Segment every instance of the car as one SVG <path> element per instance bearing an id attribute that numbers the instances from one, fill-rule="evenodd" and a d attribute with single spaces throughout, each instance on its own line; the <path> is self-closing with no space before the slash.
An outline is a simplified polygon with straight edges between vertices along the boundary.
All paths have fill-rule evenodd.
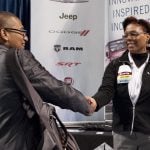
<path id="1" fill-rule="evenodd" d="M 121 39 L 114 40 L 107 43 L 106 48 L 106 56 L 108 60 L 109 58 L 109 62 L 110 61 L 122 55 L 125 50 L 127 49 L 126 45 L 124 41 L 125 40 L 121 38 Z"/>

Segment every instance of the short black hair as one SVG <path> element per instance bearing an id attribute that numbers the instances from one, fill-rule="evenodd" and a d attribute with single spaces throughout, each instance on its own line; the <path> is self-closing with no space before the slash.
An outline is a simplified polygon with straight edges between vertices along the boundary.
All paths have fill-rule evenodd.
<path id="1" fill-rule="evenodd" d="M 133 16 L 130 16 L 126 18 L 125 19 L 122 23 L 123 27 L 124 32 L 125 31 L 127 26 L 130 24 L 137 24 L 143 27 L 143 29 L 146 33 L 150 34 L 150 23 L 147 21 L 143 19 L 137 19 L 137 18 Z"/>
<path id="2" fill-rule="evenodd" d="M 11 26 L 11 20 L 9 19 L 14 18 L 20 19 L 16 16 L 16 15 L 10 12 L 4 11 L 0 11 L 0 28 L 5 27 L 9 27 L 10 24 Z"/>

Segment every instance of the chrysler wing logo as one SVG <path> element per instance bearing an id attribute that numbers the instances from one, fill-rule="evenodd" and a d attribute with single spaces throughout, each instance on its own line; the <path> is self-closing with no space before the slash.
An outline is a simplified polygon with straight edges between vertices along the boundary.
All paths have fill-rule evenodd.
<path id="1" fill-rule="evenodd" d="M 65 3 L 82 3 L 90 1 L 88 0 L 50 0 L 53 1 Z"/>

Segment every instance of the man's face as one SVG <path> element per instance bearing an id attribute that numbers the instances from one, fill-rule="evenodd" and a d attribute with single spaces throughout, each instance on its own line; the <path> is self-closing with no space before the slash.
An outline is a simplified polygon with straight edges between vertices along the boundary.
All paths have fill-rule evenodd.
<path id="1" fill-rule="evenodd" d="M 126 42 L 128 50 L 132 53 L 144 53 L 146 52 L 146 48 L 149 37 L 150 36 L 146 33 L 144 31 L 142 27 L 143 26 L 141 26 L 137 24 L 129 24 L 126 28 L 124 35 L 124 38 Z"/>
<path id="2" fill-rule="evenodd" d="M 28 39 L 26 35 L 26 31 L 24 29 L 22 24 L 20 20 L 16 18 L 11 18 L 12 25 L 8 27 L 4 28 L 5 32 L 6 32 L 7 38 L 6 46 L 10 48 L 14 48 L 21 49 L 25 47 L 26 40 L 27 42 L 28 40 Z"/>

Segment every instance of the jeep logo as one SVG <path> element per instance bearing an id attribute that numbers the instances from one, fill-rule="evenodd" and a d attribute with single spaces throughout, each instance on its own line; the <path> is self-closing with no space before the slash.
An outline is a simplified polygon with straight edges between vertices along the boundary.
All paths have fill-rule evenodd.
<path id="1" fill-rule="evenodd" d="M 62 15 L 58 17 L 61 19 L 68 19 L 73 20 L 73 21 L 77 19 L 77 15 L 66 14 L 62 13 Z"/>

